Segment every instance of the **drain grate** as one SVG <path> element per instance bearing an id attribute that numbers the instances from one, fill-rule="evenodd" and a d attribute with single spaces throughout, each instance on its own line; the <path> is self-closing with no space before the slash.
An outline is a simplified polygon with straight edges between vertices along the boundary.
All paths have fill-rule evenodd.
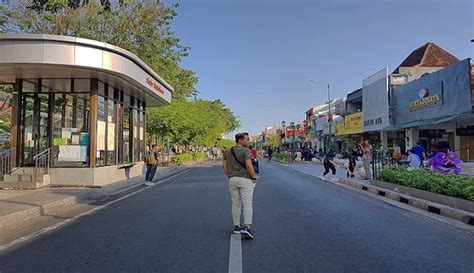
<path id="1" fill-rule="evenodd" d="M 367 191 L 369 189 L 365 186 L 362 186 L 362 190 Z"/>
<path id="2" fill-rule="evenodd" d="M 385 196 L 387 194 L 383 191 L 378 191 L 378 195 L 383 196 Z"/>
<path id="3" fill-rule="evenodd" d="M 433 213 L 440 214 L 441 210 L 438 208 L 432 206 L 428 206 L 428 211 Z"/>
<path id="4" fill-rule="evenodd" d="M 406 204 L 409 204 L 409 200 L 406 198 L 401 197 L 400 196 L 399 201 Z"/>
<path id="5" fill-rule="evenodd" d="M 467 223 L 470 225 L 474 225 L 474 217 L 470 217 L 469 215 Z"/>

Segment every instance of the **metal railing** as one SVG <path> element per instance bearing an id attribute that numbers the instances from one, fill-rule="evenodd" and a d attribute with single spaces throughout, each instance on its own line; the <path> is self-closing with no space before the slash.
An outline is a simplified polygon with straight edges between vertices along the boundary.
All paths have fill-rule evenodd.
<path id="1" fill-rule="evenodd" d="M 11 154 L 10 153 L 0 156 L 0 176 L 3 180 L 3 176 L 7 174 L 10 174 L 12 170 L 11 159 Z"/>
<path id="2" fill-rule="evenodd" d="M 43 171 L 42 172 L 42 175 L 47 174 L 49 174 L 50 168 L 51 148 L 49 148 L 34 156 L 33 159 L 35 163 L 34 172 L 34 182 L 35 182 L 39 181 L 37 179 L 39 170 Z"/>
<path id="3" fill-rule="evenodd" d="M 388 168 L 399 166 L 399 160 L 395 159 L 389 154 L 378 151 L 373 151 L 372 154 L 372 175 L 375 180 L 377 176 L 383 169 Z"/>

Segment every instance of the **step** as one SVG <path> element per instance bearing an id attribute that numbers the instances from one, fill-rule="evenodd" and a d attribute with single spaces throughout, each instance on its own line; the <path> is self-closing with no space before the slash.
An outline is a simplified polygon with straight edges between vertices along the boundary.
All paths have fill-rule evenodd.
<path id="1" fill-rule="evenodd" d="M 0 181 L 0 189 L 16 189 L 14 190 L 23 189 L 36 189 L 46 187 L 50 185 L 50 177 L 49 173 L 44 175 L 38 176 L 38 181 L 32 181 L 34 180 L 32 175 L 4 175 L 4 181 Z"/>

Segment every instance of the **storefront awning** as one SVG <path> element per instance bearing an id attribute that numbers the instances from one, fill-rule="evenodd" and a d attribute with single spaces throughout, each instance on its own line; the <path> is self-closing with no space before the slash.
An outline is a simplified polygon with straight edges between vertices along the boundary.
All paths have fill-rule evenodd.
<path id="1" fill-rule="evenodd" d="M 400 130 L 417 127 L 440 124 L 455 121 L 464 121 L 472 119 L 474 120 L 474 113 L 470 112 L 466 113 L 458 114 L 442 118 L 438 118 L 421 120 L 414 121 L 402 124 L 388 126 L 381 131 L 393 131 Z"/>

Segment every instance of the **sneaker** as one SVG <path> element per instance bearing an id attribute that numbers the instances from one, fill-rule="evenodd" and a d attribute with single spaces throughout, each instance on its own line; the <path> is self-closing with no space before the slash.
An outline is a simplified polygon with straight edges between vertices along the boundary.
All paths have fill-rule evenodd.
<path id="1" fill-rule="evenodd" d="M 232 233 L 235 234 L 241 234 L 242 228 L 241 227 L 236 225 L 236 227 L 235 225 Z"/>
<path id="2" fill-rule="evenodd" d="M 246 239 L 254 239 L 254 235 L 252 233 L 250 228 L 246 227 L 244 227 L 241 232 L 242 236 Z"/>
<path id="3" fill-rule="evenodd" d="M 325 176 L 322 175 L 318 177 L 322 180 L 325 180 Z"/>
<path id="4" fill-rule="evenodd" d="M 146 180 L 145 185 L 148 186 L 154 185 L 154 183 L 149 181 L 147 181 Z"/>

